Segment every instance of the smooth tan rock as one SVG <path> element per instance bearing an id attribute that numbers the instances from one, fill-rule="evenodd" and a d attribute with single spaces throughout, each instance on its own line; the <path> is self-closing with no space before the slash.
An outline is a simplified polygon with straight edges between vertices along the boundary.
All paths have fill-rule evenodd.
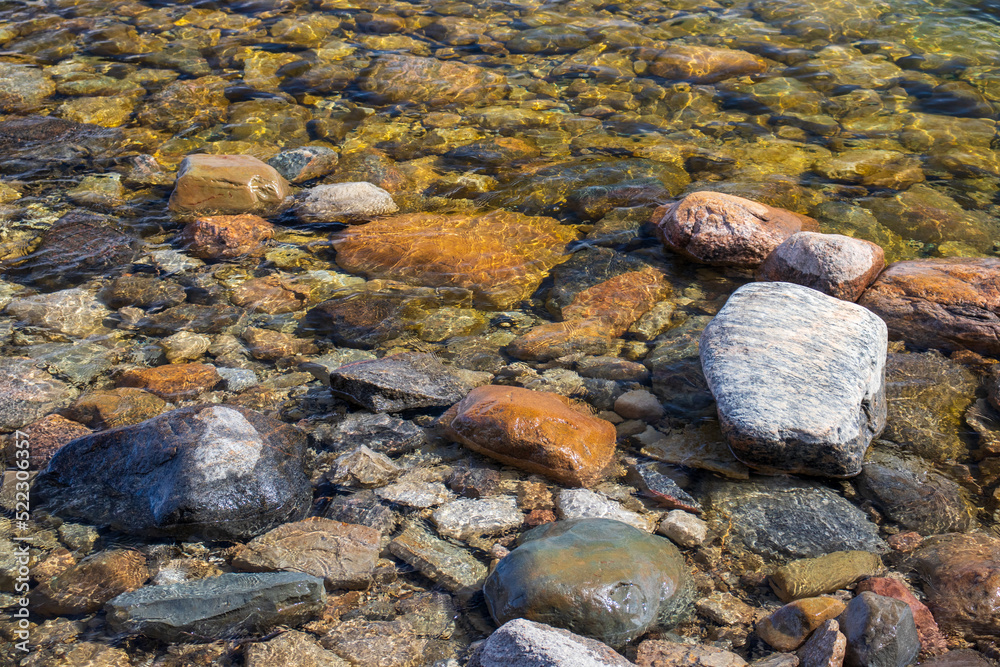
<path id="1" fill-rule="evenodd" d="M 206 155 L 200 154 L 186 157 L 182 162 L 178 171 L 175 186 L 169 201 L 170 210 L 181 215 L 236 215 L 252 213 L 267 216 L 277 212 L 291 193 L 289 184 L 273 167 L 249 155 Z"/>
<path id="2" fill-rule="evenodd" d="M 729 78 L 765 72 L 768 64 L 762 59 L 745 51 L 692 45 L 672 45 L 666 48 L 641 48 L 637 56 L 649 63 L 648 70 L 653 75 L 673 80 L 689 81 L 693 83 L 713 83 Z"/>
<path id="3" fill-rule="evenodd" d="M 812 632 L 829 620 L 837 617 L 845 608 L 845 604 L 833 598 L 815 597 L 797 600 L 782 607 L 760 622 L 756 628 L 757 633 L 764 641 L 777 650 L 786 652 L 795 650 L 803 644 Z"/>
<path id="4" fill-rule="evenodd" d="M 364 589 L 369 585 L 378 559 L 381 533 L 373 528 L 314 517 L 300 521 L 282 525 L 254 539 L 238 552 L 233 560 L 233 565 L 240 570 L 255 572 L 280 571 L 297 571 L 323 578 L 327 589 Z"/>
<path id="5" fill-rule="evenodd" d="M 668 248 L 696 262 L 714 265 L 753 268 L 758 267 L 773 250 L 791 235 L 801 231 L 818 231 L 818 223 L 809 217 L 731 195 L 706 191 L 691 193 L 676 203 L 661 206 L 654 211 L 651 221 L 661 239 Z"/>
<path id="6" fill-rule="evenodd" d="M 122 593 L 138 589 L 147 579 L 149 574 L 143 555 L 136 551 L 124 550 L 113 550 L 99 553 L 87 558 L 48 581 L 43 582 L 31 592 L 30 600 L 34 612 L 47 616 L 84 614 L 98 611 L 104 603 Z"/>
<path id="7" fill-rule="evenodd" d="M 814 232 L 799 232 L 789 237 L 770 253 L 757 273 L 757 280 L 789 282 L 809 287 L 846 301 L 856 301 L 884 267 L 884 252 L 881 247 L 869 241 L 836 234 L 822 234 Z"/>
<path id="8" fill-rule="evenodd" d="M 796 599 L 808 598 L 842 589 L 864 577 L 880 574 L 885 571 L 879 555 L 864 551 L 838 551 L 815 558 L 799 559 L 786 564 L 777 569 L 769 578 L 769 582 L 776 595 L 786 603 Z"/>
<path id="9" fill-rule="evenodd" d="M 991 356 L 1000 355 L 1000 258 L 949 258 L 945 259 L 925 259 L 896 262 L 886 269 L 857 302 L 877 314 L 886 322 L 891 339 L 904 341 L 918 347 L 933 348 L 951 351 L 965 349 Z"/>
<path id="10" fill-rule="evenodd" d="M 274 237 L 274 227 L 258 215 L 224 215 L 199 218 L 186 226 L 182 232 L 180 239 L 187 247 L 188 253 L 203 259 L 232 259 L 263 254 L 268 241 Z"/>
<path id="11" fill-rule="evenodd" d="M 512 387 L 488 385 L 473 390 L 444 414 L 441 419 L 447 437 L 487 456 L 531 472 L 540 473 L 570 486 L 587 486 L 599 480 L 614 454 L 616 434 L 613 425 L 586 413 L 561 395 Z"/>
<path id="12" fill-rule="evenodd" d="M 576 238 L 576 231 L 551 219 L 498 210 L 486 214 L 464 215 L 409 214 L 385 218 L 334 234 L 333 240 L 338 266 L 350 272 L 434 287 L 460 287 L 472 290 L 476 307 L 504 309 L 531 295 L 551 268 L 565 258 L 566 244 Z"/>
<path id="13" fill-rule="evenodd" d="M 133 369 L 124 372 L 118 379 L 118 387 L 134 387 L 143 389 L 167 401 L 190 399 L 218 384 L 222 379 L 214 367 L 204 364 L 188 363 L 190 364 L 171 364 L 153 368 Z"/>

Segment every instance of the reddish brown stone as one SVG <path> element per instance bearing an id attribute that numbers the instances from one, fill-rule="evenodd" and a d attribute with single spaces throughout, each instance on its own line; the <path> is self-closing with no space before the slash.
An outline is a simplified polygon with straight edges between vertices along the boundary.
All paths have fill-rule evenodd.
<path id="1" fill-rule="evenodd" d="M 812 232 L 799 232 L 789 237 L 770 253 L 758 271 L 757 280 L 788 282 L 806 286 L 847 301 L 856 301 L 884 267 L 884 250 L 879 246 L 869 241 L 836 234 L 823 234 Z"/>
<path id="2" fill-rule="evenodd" d="M 648 70 L 653 75 L 673 80 L 682 80 L 697 83 L 714 83 L 728 78 L 763 72 L 767 69 L 767 64 L 763 59 L 741 50 L 690 45 L 673 45 L 666 48 L 641 48 L 637 57 L 649 63 Z"/>
<path id="3" fill-rule="evenodd" d="M 472 290 L 476 307 L 505 309 L 530 296 L 554 265 L 565 259 L 566 244 L 576 238 L 576 231 L 550 218 L 497 210 L 486 214 L 463 215 L 410 214 L 390 217 L 347 229 L 333 236 L 337 265 L 350 272 L 434 287 L 461 287 Z"/>
<path id="4" fill-rule="evenodd" d="M 187 363 L 185 364 L 170 364 L 153 368 L 132 369 L 124 372 L 118 379 L 118 386 L 123 387 L 137 387 L 148 391 L 165 400 L 172 401 L 192 398 L 218 384 L 222 379 L 214 367 L 207 364 Z"/>
<path id="5" fill-rule="evenodd" d="M 857 594 L 867 591 L 880 595 L 893 598 L 906 603 L 911 609 L 923 651 L 932 654 L 941 654 L 948 650 L 946 641 L 929 609 L 922 603 L 902 584 L 896 580 L 885 577 L 875 577 L 861 581 L 858 585 L 856 590 Z"/>
<path id="6" fill-rule="evenodd" d="M 88 393 L 81 397 L 67 409 L 68 416 L 77 421 L 99 430 L 140 423 L 161 413 L 167 408 L 167 402 L 155 395 L 142 389 L 130 387 L 123 387 L 114 389 Z"/>
<path id="7" fill-rule="evenodd" d="M 20 431 L 24 433 L 29 446 L 29 470 L 39 470 L 45 467 L 52 456 L 64 445 L 74 439 L 92 433 L 90 429 L 79 423 L 55 414 L 51 414 L 24 427 Z M 17 440 L 12 436 L 8 438 L 6 447 L 8 460 L 12 462 Z"/>
<path id="8" fill-rule="evenodd" d="M 922 543 L 923 538 L 919 533 L 911 531 L 912 532 L 899 533 L 888 537 L 886 541 L 893 550 L 904 554 L 909 553 L 916 549 Z"/>
<path id="9" fill-rule="evenodd" d="M 592 416 L 568 399 L 556 394 L 506 386 L 486 385 L 475 389 L 440 417 L 447 437 L 485 455 L 519 468 L 548 476 L 563 484 L 575 486 L 588 486 L 600 480 L 612 458 L 615 449 L 616 431 L 610 423 Z"/>
<path id="10" fill-rule="evenodd" d="M 255 359 L 264 360 L 276 360 L 301 354 L 315 354 L 319 350 L 310 340 L 299 338 L 292 335 L 270 330 L 250 327 L 241 335 L 249 348 L 250 353 Z"/>
<path id="11" fill-rule="evenodd" d="M 451 60 L 447 61 L 430 58 L 391 54 L 378 56 L 359 78 L 359 88 L 376 104 L 390 104 L 399 102 L 423 103 L 430 107 L 456 104 L 465 105 L 477 102 L 492 102 L 502 99 L 509 90 L 505 75 L 481 67 Z"/>
<path id="12" fill-rule="evenodd" d="M 138 552 L 129 550 L 113 550 L 99 553 L 84 559 L 50 580 L 41 582 L 31 593 L 29 600 L 34 612 L 44 616 L 82 614 L 96 612 L 108 601 L 122 593 L 138 589 L 149 578 L 144 556 Z"/>
<path id="13" fill-rule="evenodd" d="M 311 291 L 309 287 L 294 282 L 277 275 L 270 275 L 262 278 L 251 279 L 233 289 L 231 300 L 234 305 L 244 307 L 256 312 L 261 312 L 269 314 L 278 314 L 294 312 L 303 308 L 308 300 Z"/>
<path id="14" fill-rule="evenodd" d="M 861 297 L 858 303 L 874 312 L 886 321 L 891 339 L 904 341 L 918 347 L 948 350 L 968 349 L 981 354 L 995 356 L 1000 355 L 1000 258 L 946 258 L 902 261 L 891 264 Z"/>
<path id="15" fill-rule="evenodd" d="M 984 534 L 965 534 L 954 533 L 928 537 L 913 554 L 913 564 L 923 580 L 929 606 L 936 621 L 945 631 L 992 635 L 1000 634 L 1000 539 Z"/>
<path id="16" fill-rule="evenodd" d="M 281 209 L 284 201 L 291 193 L 290 186 L 273 167 L 251 156 L 245 155 L 213 155 L 199 154 L 186 157 L 179 167 L 174 189 L 169 200 L 169 210 L 184 215 L 238 215 L 250 213 L 269 216 Z"/>
<path id="17" fill-rule="evenodd" d="M 231 259 L 262 254 L 268 241 L 274 237 L 274 227 L 258 215 L 221 215 L 200 218 L 186 225 L 180 236 L 181 241 L 186 245 L 190 254 L 205 259 Z"/>
<path id="18" fill-rule="evenodd" d="M 792 234 L 801 231 L 818 231 L 818 224 L 813 218 L 731 195 L 707 191 L 691 193 L 677 202 L 658 207 L 651 219 L 660 238 L 668 248 L 694 261 L 711 265 L 757 268 L 773 250 Z"/>
<path id="19" fill-rule="evenodd" d="M 552 510 L 540 509 L 536 509 L 530 511 L 525 518 L 525 526 L 533 527 L 547 523 L 555 522 L 557 518 L 555 514 Z"/>

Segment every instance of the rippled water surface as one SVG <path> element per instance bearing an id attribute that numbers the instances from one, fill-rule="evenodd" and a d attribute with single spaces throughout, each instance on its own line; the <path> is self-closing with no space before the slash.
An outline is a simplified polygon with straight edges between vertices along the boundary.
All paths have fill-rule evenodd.
<path id="1" fill-rule="evenodd" d="M 887 261 L 923 257 L 988 257 L 1000 252 L 1000 5 L 994 0 L 696 0 L 448 1 L 279 0 L 198 2 L 40 0 L 0 4 L 0 301 L 79 288 L 83 293 L 28 318 L 0 315 L 2 356 L 31 358 L 69 385 L 73 397 L 113 386 L 126 370 L 188 360 L 254 371 L 258 384 L 175 399 L 174 404 L 230 401 L 297 423 L 310 432 L 315 482 L 332 463 L 321 432 L 349 411 L 302 369 L 324 354 L 327 366 L 404 351 L 430 352 L 472 377 L 570 395 L 606 412 L 623 389 L 651 387 L 667 410 L 659 429 L 712 442 L 714 408 L 697 364 L 696 336 L 735 288 L 754 278 L 750 273 L 687 264 L 665 250 L 647 223 L 654 207 L 690 192 L 714 189 L 814 217 L 823 231 L 868 239 L 884 247 Z M 367 181 L 388 191 L 407 221 L 384 231 L 365 256 L 347 258 L 356 228 L 337 221 L 302 222 L 292 206 L 272 218 L 277 232 L 259 255 L 221 261 L 194 258 L 179 235 L 186 221 L 166 209 L 176 167 L 190 153 L 243 154 L 266 160 L 301 145 L 332 149 L 339 159 L 324 176 L 292 186 L 296 196 L 318 184 Z M 598 385 L 570 361 L 528 364 L 507 356 L 505 346 L 535 325 L 550 321 L 584 288 L 648 265 L 665 272 L 670 294 L 645 323 L 617 336 L 603 354 L 645 364 L 653 378 Z M 906 426 L 928 435 L 925 456 L 960 484 L 984 527 L 995 526 L 997 467 L 976 462 L 977 434 L 995 439 L 996 418 L 967 370 L 932 366 L 896 367 L 901 401 L 890 415 L 889 439 L 906 440 Z M 49 622 L 41 664 L 69 664 L 52 652 L 63 636 L 123 647 L 137 664 L 238 664 L 242 648 L 231 642 L 184 651 L 110 636 L 99 617 Z M 434 586 L 402 566 L 366 599 L 345 597 L 344 608 L 372 621 L 397 617 L 391 605 Z M 492 626 L 480 602 L 472 601 L 456 629 L 437 632 L 422 664 L 450 664 Z M 152 559 L 193 558 L 226 568 L 225 544 L 150 545 L 138 539 L 103 533 L 98 546 L 143 547 Z M 394 265 L 395 246 L 440 218 L 461 215 L 421 246 L 415 268 Z M 108 284 L 124 274 L 156 280 L 159 297 L 109 299 Z M 404 460 L 439 472 L 468 454 L 439 441 Z M 52 543 L 37 553 L 40 560 L 54 548 L 59 520 L 42 515 L 32 527 Z M 709 462 L 719 452 L 704 446 L 694 477 L 735 464 Z M 306 312 L 323 302 L 335 304 L 337 326 Z M 248 329 L 289 335 L 256 345 Z M 317 488 L 318 509 L 344 489 Z M 488 564 L 489 542 L 468 547 Z M 202 310 L 169 310 L 183 301 Z M 427 427 L 435 414 L 412 416 Z M 57 220 L 60 234 L 44 241 Z"/>

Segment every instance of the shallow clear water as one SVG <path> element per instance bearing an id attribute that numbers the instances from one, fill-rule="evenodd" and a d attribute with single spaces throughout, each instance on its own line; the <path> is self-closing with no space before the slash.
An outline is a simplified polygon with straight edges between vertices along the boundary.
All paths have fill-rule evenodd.
<path id="1" fill-rule="evenodd" d="M 571 370 L 580 359 L 529 368 L 505 355 L 504 346 L 536 324 L 549 321 L 584 287 L 649 264 L 664 272 L 672 290 L 658 324 L 624 333 L 608 353 L 647 365 L 654 377 L 618 388 L 651 387 L 668 410 L 660 430 L 711 429 L 714 409 L 692 352 L 698 333 L 735 288 L 754 277 L 748 272 L 689 265 L 665 251 L 646 223 L 656 205 L 689 192 L 716 189 L 810 216 L 827 232 L 866 238 L 884 247 L 887 261 L 921 257 L 992 256 L 1000 250 L 1000 6 L 995 1 L 841 0 L 482 2 L 72 2 L 0 2 L 0 259 L 5 275 L 0 300 L 80 287 L 91 296 L 121 274 L 152 277 L 183 290 L 187 303 L 210 308 L 208 320 L 234 319 L 236 326 L 195 324 L 184 314 L 146 325 L 165 305 L 111 306 L 102 325 L 69 306 L 27 324 L 7 312 L 0 321 L 3 357 L 32 357 L 81 394 L 113 386 L 125 369 L 166 364 L 172 348 L 161 341 L 179 330 L 205 334 L 207 347 L 186 360 L 254 370 L 262 384 L 238 392 L 219 389 L 173 403 L 233 401 L 299 423 L 312 433 L 317 470 L 333 462 L 316 431 L 347 412 L 298 367 L 326 353 L 347 361 L 411 350 L 432 352 L 459 369 L 499 375 L 497 381 L 572 395 L 605 412 L 614 403 Z M 340 161 L 328 174 L 295 187 L 296 193 L 317 184 L 368 180 L 392 194 L 401 214 L 475 214 L 499 210 L 556 219 L 562 244 L 553 259 L 505 213 L 468 236 L 437 242 L 436 251 L 476 264 L 462 249 L 490 241 L 491 261 L 520 273 L 547 261 L 529 298 L 496 298 L 488 283 L 345 270 L 328 238 L 345 230 L 339 222 L 302 224 L 291 209 L 273 217 L 275 236 L 261 257 L 206 262 L 191 258 L 178 234 L 185 223 L 166 209 L 175 168 L 189 153 L 244 154 L 267 160 L 285 150 L 306 145 L 335 149 Z M 963 416 L 976 400 L 977 385 L 934 368 L 920 370 L 918 386 L 949 385 L 947 397 L 899 389 L 892 440 L 906 441 L 903 422 L 943 439 L 927 457 L 966 488 L 983 527 L 995 527 L 997 469 L 972 454 L 995 425 L 992 409 L 980 400 L 976 433 Z M 57 220 L 74 211 L 106 216 L 98 226 L 122 235 L 114 246 L 90 227 L 46 250 L 42 238 Z M 470 610 L 454 640 L 441 639 L 426 664 L 458 654 L 489 627 L 481 606 Z M 407 465 L 448 468 L 464 455 L 456 447 L 438 443 L 406 459 Z M 245 327 L 297 336 L 278 353 L 249 354 Z M 328 299 L 342 303 L 351 325 L 331 332 L 304 315 Z M 238 296 L 242 284 L 271 275 L 287 282 L 279 306 L 261 305 L 258 291 Z M 428 582 L 406 571 L 371 595 L 392 600 Z M 164 649 L 139 642 L 122 644 L 135 659 L 164 659 Z M 33 130 L 14 121 L 21 116 L 47 116 L 72 122 Z M 98 642 L 111 641 L 99 620 L 83 634 Z M 479 542 L 473 552 L 486 563 L 488 547 Z M 463 263 L 460 274 L 485 276 Z M 43 516 L 37 530 L 55 531 Z M 123 537 L 104 535 L 102 547 Z"/>

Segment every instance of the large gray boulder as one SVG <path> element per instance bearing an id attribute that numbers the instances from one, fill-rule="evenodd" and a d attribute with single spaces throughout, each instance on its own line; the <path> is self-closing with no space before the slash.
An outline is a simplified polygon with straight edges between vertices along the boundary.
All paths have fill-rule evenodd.
<path id="1" fill-rule="evenodd" d="M 286 522 L 302 519 L 312 500 L 311 486 L 303 471 L 303 455 L 307 442 L 305 434 L 293 426 L 246 409 L 228 406 L 198 406 L 171 411 L 135 425 L 119 427 L 73 440 L 57 452 L 35 482 L 32 493 L 34 504 L 62 517 L 111 528 L 134 535 L 243 541 Z"/>
<path id="2" fill-rule="evenodd" d="M 887 329 L 882 321 L 864 308 L 795 284 L 762 282 L 738 288 L 701 335 L 700 354 L 704 375 L 716 400 L 722 431 L 733 453 L 743 463 L 762 472 L 806 474 L 833 477 L 857 476 L 869 443 L 884 429 L 886 417 L 884 370 L 887 350 Z"/>

